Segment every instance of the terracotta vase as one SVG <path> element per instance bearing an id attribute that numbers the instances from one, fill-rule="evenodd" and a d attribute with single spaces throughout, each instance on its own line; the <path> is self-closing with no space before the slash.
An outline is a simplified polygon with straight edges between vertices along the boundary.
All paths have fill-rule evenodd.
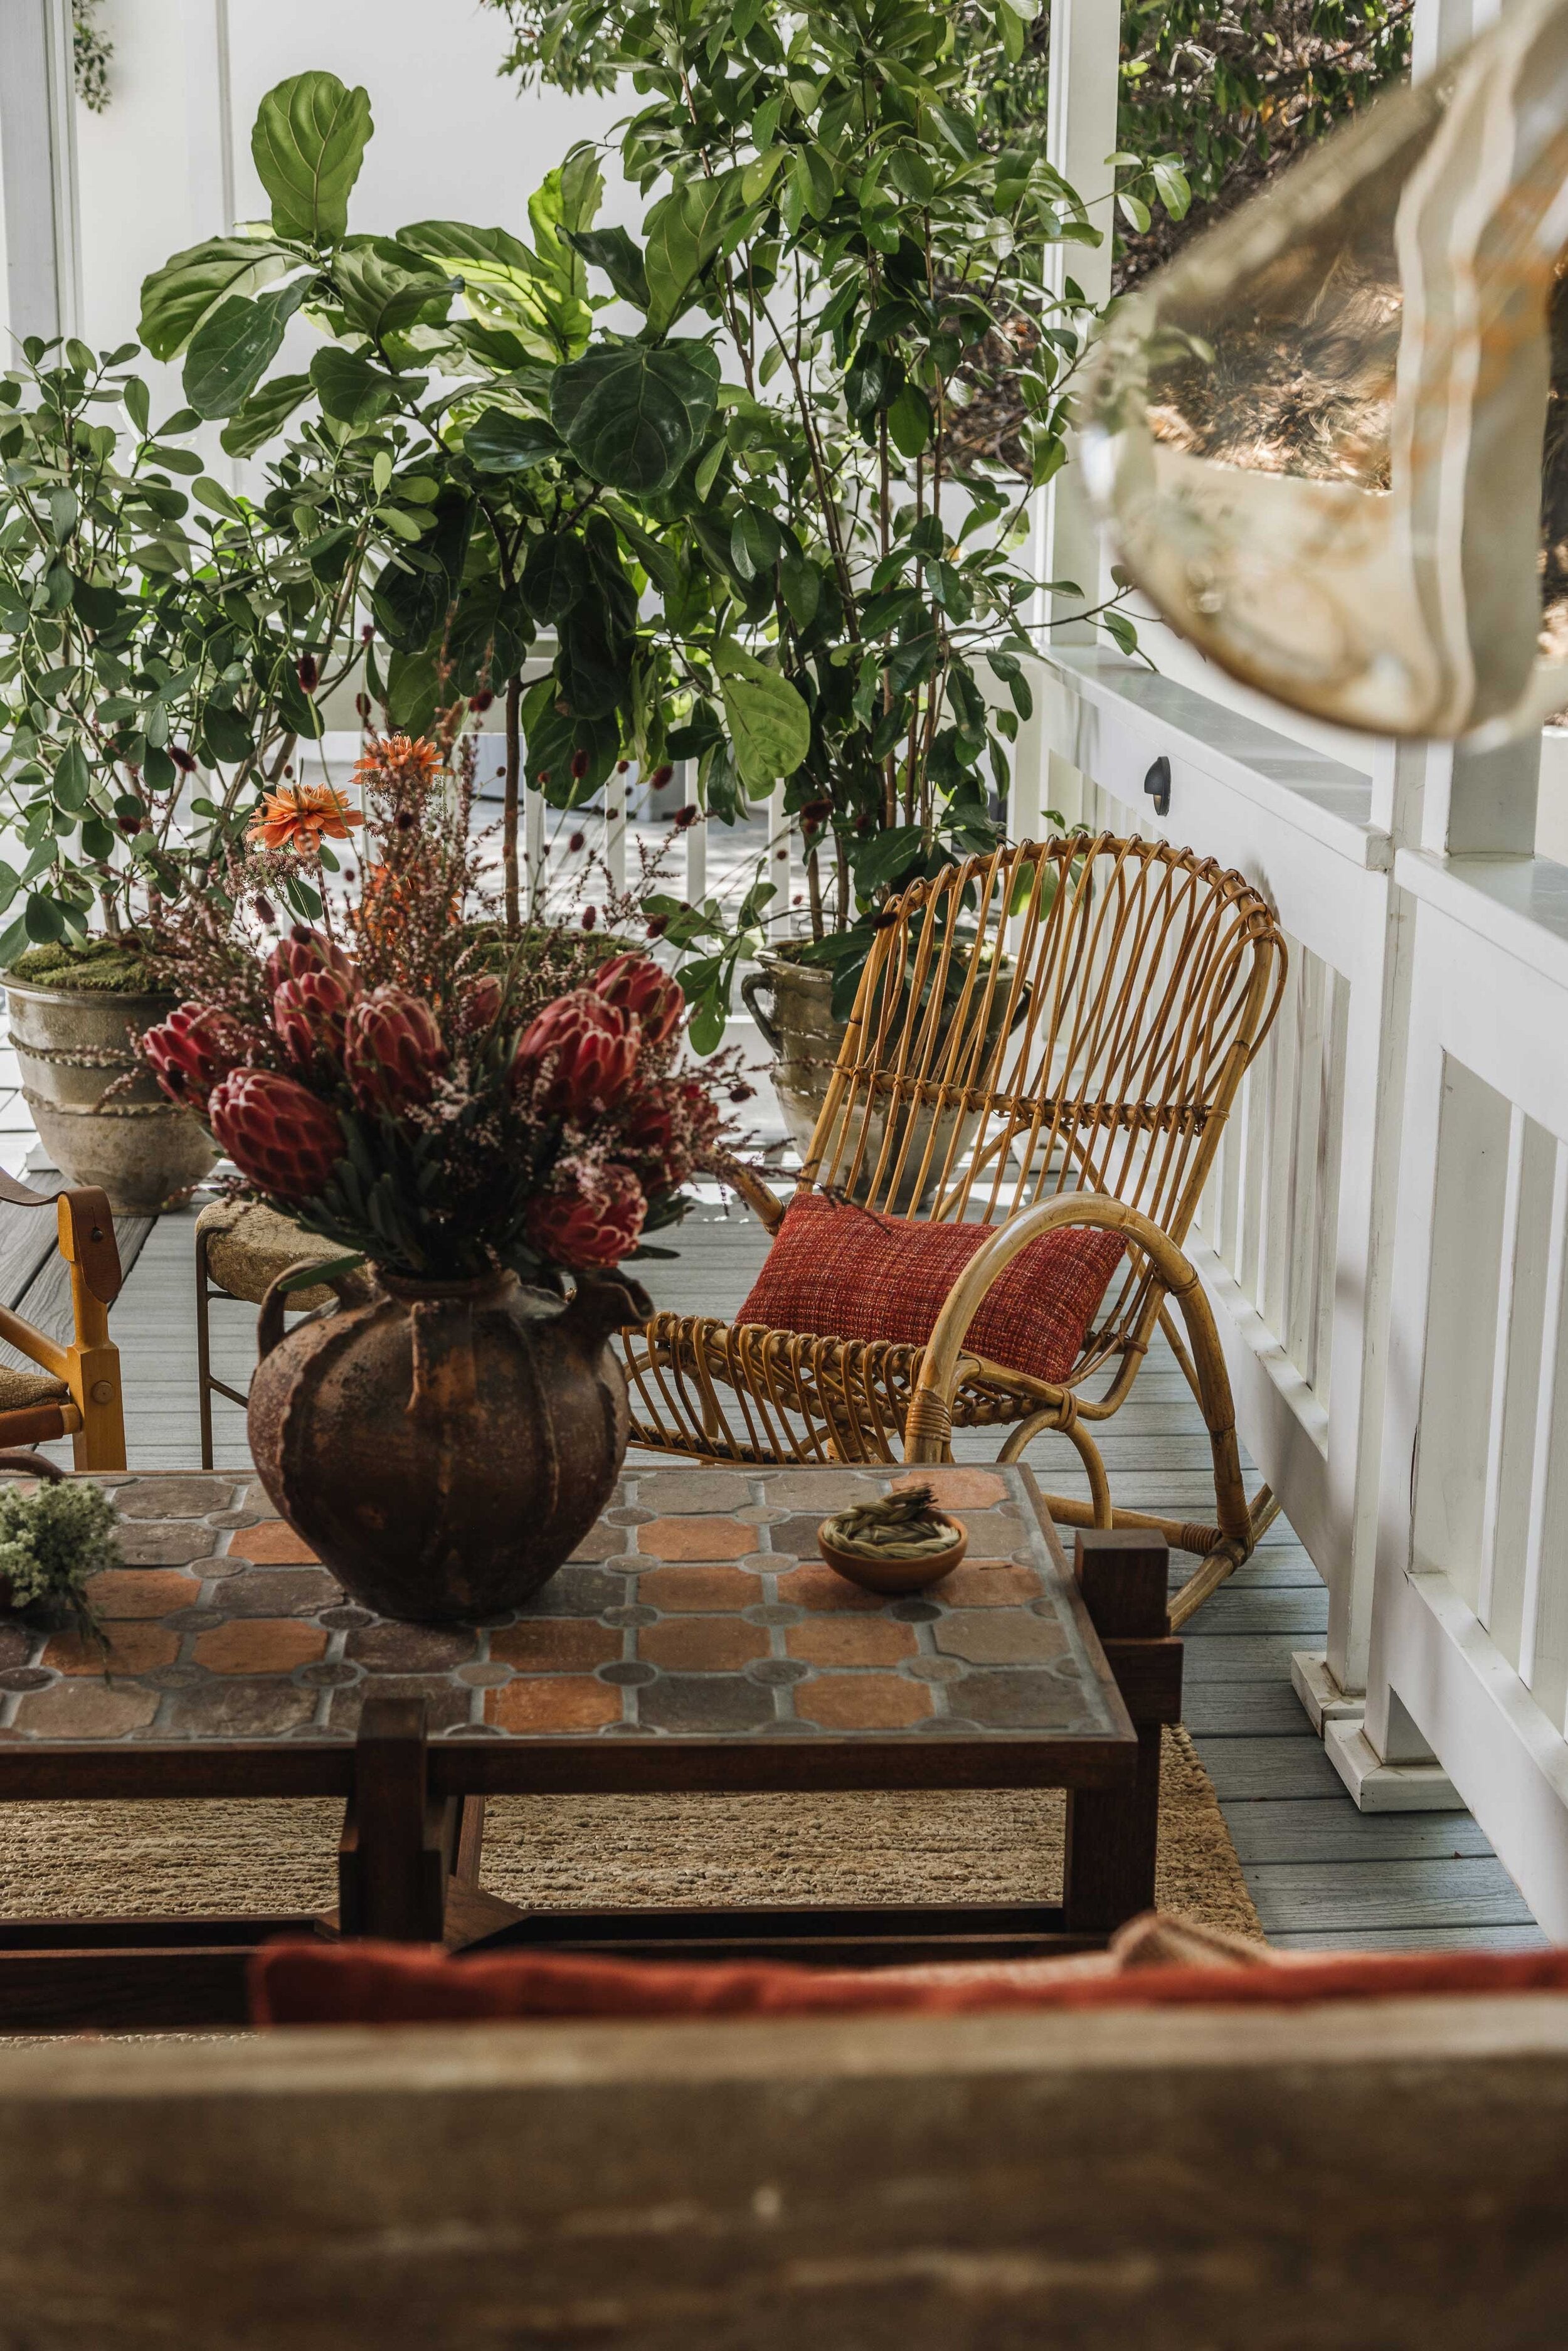
<path id="1" fill-rule="evenodd" d="M 272 1502 L 355 1599 L 386 1615 L 422 1622 L 472 1622 L 523 1605 L 583 1539 L 612 1494 L 628 1440 L 625 1380 L 608 1341 L 614 1331 L 653 1311 L 639 1285 L 620 1274 L 580 1283 L 570 1306 L 506 1273 L 484 1280 L 436 1284 L 361 1275 L 340 1286 L 340 1303 L 283 1332 L 284 1294 L 275 1288 L 261 1310 L 259 1364 L 251 1386 L 247 1427 L 256 1465 Z"/>

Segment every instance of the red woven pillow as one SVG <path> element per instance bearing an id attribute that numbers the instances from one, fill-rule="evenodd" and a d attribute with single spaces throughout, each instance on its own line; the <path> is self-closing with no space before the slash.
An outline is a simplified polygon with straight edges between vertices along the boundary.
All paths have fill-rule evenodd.
<path id="1" fill-rule="evenodd" d="M 812 1193 L 793 1201 L 737 1322 L 853 1341 L 925 1344 L 955 1280 L 997 1228 L 978 1223 L 912 1223 Z M 969 1329 L 965 1345 L 992 1361 L 1045 1382 L 1059 1383 L 1071 1372 L 1125 1247 L 1119 1236 L 1101 1229 L 1064 1227 L 1042 1235 L 1019 1253 L 986 1297 Z"/>
<path id="2" fill-rule="evenodd" d="M 1260 1952 L 1258 1964 L 1117 1965 L 1115 1957 L 842 1970 L 779 1962 L 681 1963 L 518 1952 L 455 1959 L 442 1951 L 392 1944 L 281 1940 L 263 1948 L 250 1968 L 251 2018 L 257 2024 L 358 2024 L 475 2022 L 496 2019 L 747 2015 L 1210 2006 L 1292 2007 L 1335 2001 L 1568 1991 L 1568 1952 L 1290 1956 Z"/>

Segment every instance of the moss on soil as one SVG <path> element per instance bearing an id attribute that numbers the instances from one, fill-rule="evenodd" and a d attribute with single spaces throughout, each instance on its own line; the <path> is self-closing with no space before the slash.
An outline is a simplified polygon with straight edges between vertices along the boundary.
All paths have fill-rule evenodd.
<path id="1" fill-rule="evenodd" d="M 59 941 L 29 948 L 17 957 L 5 977 L 33 986 L 83 993 L 147 994 L 159 992 L 140 940 L 130 935 L 94 939 L 79 945 Z"/>

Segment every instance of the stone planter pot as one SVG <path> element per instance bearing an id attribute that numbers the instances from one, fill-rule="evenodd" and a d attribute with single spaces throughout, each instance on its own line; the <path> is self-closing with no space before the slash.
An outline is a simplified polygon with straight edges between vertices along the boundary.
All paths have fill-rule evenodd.
<path id="1" fill-rule="evenodd" d="M 275 1285 L 261 1311 L 259 1363 L 249 1391 L 248 1434 L 256 1465 L 272 1502 L 355 1599 L 386 1615 L 425 1623 L 471 1623 L 522 1606 L 572 1553 L 608 1502 L 624 1458 L 629 1425 L 625 1381 L 611 1334 L 653 1311 L 639 1285 L 619 1275 L 580 1284 L 570 1306 L 506 1273 L 481 1281 L 429 1283 L 354 1274 L 336 1284 L 340 1301 L 283 1333 L 284 1295 Z"/>
<path id="2" fill-rule="evenodd" d="M 786 953 L 765 949 L 758 957 L 759 970 L 744 977 L 740 992 L 764 1039 L 777 1056 L 772 1080 L 787 1131 L 804 1160 L 848 1026 L 831 1014 L 832 975 L 823 968 L 800 964 Z M 929 1165 L 940 1175 L 956 1128 L 958 1155 L 969 1148 L 980 1124 L 980 1113 L 906 1108 L 894 1113 L 899 1127 L 888 1165 L 903 1147 L 904 1132 L 912 1124 L 905 1166 L 909 1173 L 889 1207 L 893 1213 L 907 1213 L 915 1181 L 925 1155 L 934 1119 L 937 1130 Z M 889 1119 L 885 1106 L 872 1108 L 873 1129 L 864 1152 L 865 1180 L 850 1187 L 852 1196 L 862 1197 L 880 1157 Z M 1000 989 L 992 1008 L 988 1041 L 995 1043 L 1006 1008 Z M 929 1209 L 936 1196 L 936 1178 L 927 1182 L 918 1206 Z M 847 1142 L 841 1167 L 847 1167 L 856 1146 Z M 771 1009 L 765 1009 L 758 997 L 771 996 Z"/>
<path id="3" fill-rule="evenodd" d="M 193 1113 L 168 1101 L 140 1061 L 135 1040 L 172 1008 L 173 998 L 165 995 L 56 990 L 6 977 L 11 1043 L 18 1057 L 25 1097 L 45 1146 L 71 1184 L 102 1186 L 116 1211 L 149 1214 L 183 1197 L 214 1166 L 219 1154 Z M 131 1082 L 110 1095 L 108 1090 L 129 1072 Z"/>

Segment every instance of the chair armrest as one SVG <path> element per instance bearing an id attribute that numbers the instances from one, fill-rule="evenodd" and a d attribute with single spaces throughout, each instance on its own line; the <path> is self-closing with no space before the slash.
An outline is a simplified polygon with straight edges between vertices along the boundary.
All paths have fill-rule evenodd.
<path id="1" fill-rule="evenodd" d="M 1020 1251 L 1045 1233 L 1062 1228 L 1087 1227 L 1120 1233 L 1149 1260 L 1157 1284 L 1180 1308 L 1186 1324 L 1211 1437 L 1234 1442 L 1234 1416 L 1228 1378 L 1211 1308 L 1188 1258 L 1151 1218 L 1120 1200 L 1095 1193 L 1064 1194 L 1014 1214 L 998 1226 L 956 1280 L 944 1303 L 925 1350 L 906 1419 L 906 1459 L 942 1459 L 949 1441 L 959 1362 L 969 1326 L 988 1294 Z"/>
<path id="2" fill-rule="evenodd" d="M 97 1186 L 68 1186 L 50 1193 L 37 1192 L 0 1169 L 0 1203 L 26 1208 L 57 1205 L 61 1250 L 68 1263 L 77 1267 L 93 1297 L 107 1307 L 118 1297 L 123 1280 L 111 1209 L 105 1191 Z"/>
<path id="3" fill-rule="evenodd" d="M 752 1168 L 727 1153 L 715 1152 L 705 1172 L 712 1175 L 737 1195 L 764 1225 L 770 1237 L 778 1231 L 787 1212 L 787 1207 Z"/>

